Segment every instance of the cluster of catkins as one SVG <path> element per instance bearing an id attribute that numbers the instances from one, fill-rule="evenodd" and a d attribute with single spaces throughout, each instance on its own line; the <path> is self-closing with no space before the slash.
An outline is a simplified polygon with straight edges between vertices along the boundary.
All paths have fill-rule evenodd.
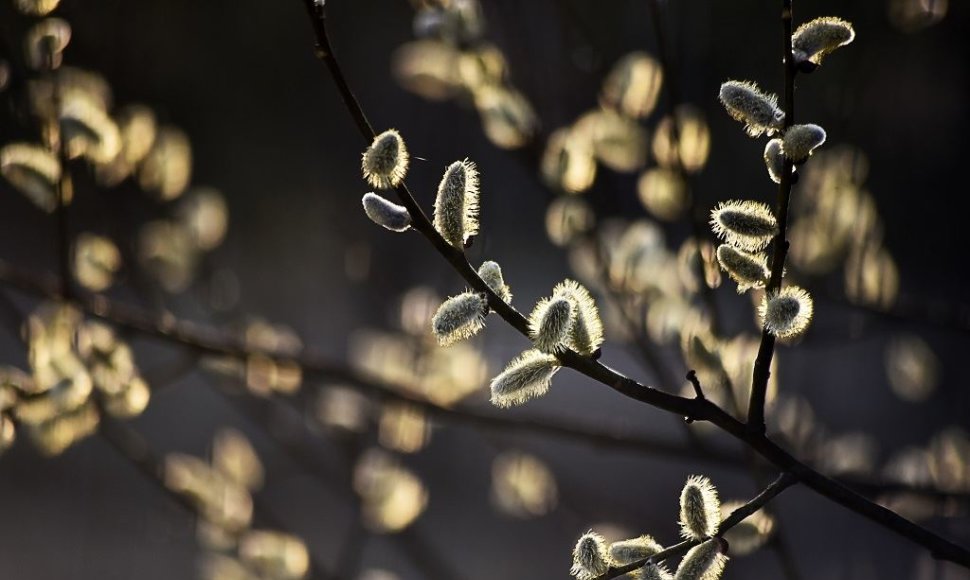
<path id="1" fill-rule="evenodd" d="M 575 281 L 566 280 L 554 287 L 552 295 L 539 301 L 529 317 L 529 334 L 535 346 L 512 361 L 491 383 L 491 402 L 500 408 L 518 405 L 547 393 L 555 373 L 562 367 L 555 353 L 568 349 L 584 356 L 596 357 L 604 339 L 602 322 L 595 302 L 587 289 Z M 478 232 L 479 178 L 475 164 L 467 159 L 455 162 L 447 167 L 439 185 L 434 206 L 433 226 L 438 235 L 451 246 L 461 251 Z M 444 301 L 432 318 L 432 330 L 440 346 L 448 346 L 476 335 L 484 326 L 484 318 L 489 313 L 488 296 L 482 292 L 467 290 Z M 389 130 L 377 136 L 363 155 L 362 168 L 364 177 L 373 187 L 386 189 L 399 186 L 407 172 L 408 155 L 404 142 L 397 131 Z M 375 193 L 366 193 L 362 201 L 365 212 L 372 221 L 392 231 L 402 232 L 411 228 L 412 218 L 407 208 L 393 203 Z M 477 275 L 498 299 L 510 304 L 513 294 L 504 280 L 500 266 L 495 261 L 486 261 L 478 268 Z"/>
<path id="2" fill-rule="evenodd" d="M 721 521 L 720 501 L 716 490 L 708 478 L 701 476 L 692 476 L 687 481 L 681 493 L 679 521 L 684 538 L 695 543 L 681 561 L 675 573 L 670 573 L 662 563 L 664 548 L 651 536 L 645 535 L 608 544 L 600 534 L 590 531 L 581 536 L 573 551 L 573 564 L 570 573 L 579 580 L 592 580 L 608 573 L 610 569 L 634 566 L 632 576 L 642 580 L 717 580 L 722 574 L 727 558 L 727 543 L 717 535 Z M 660 554 L 662 559 L 654 560 Z"/>
<path id="3" fill-rule="evenodd" d="M 749 137 L 758 137 L 765 134 L 771 137 L 764 150 L 764 159 L 769 176 L 774 183 L 791 185 L 794 181 L 794 167 L 805 162 L 827 138 L 823 128 L 813 124 L 791 124 L 778 104 L 778 96 L 765 93 L 754 82 L 730 80 L 721 85 L 719 99 L 729 114 L 743 124 Z M 764 251 L 779 232 L 777 220 L 768 206 L 759 202 L 734 200 L 719 204 L 712 212 L 711 226 L 715 234 L 724 241 L 716 253 L 720 267 L 737 283 L 739 294 L 754 288 L 766 288 L 771 275 Z M 853 40 L 855 35 L 850 23 L 837 18 L 825 17 L 803 24 L 792 35 L 792 67 L 799 72 L 812 72 L 827 54 Z M 788 286 L 768 292 L 758 310 L 766 331 L 780 338 L 794 338 L 806 330 L 813 315 L 813 301 L 805 290 L 796 286 Z"/>

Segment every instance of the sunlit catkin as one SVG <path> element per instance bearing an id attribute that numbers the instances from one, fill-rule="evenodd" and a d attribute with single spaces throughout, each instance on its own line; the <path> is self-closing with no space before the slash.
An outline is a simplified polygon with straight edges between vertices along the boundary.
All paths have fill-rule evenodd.
<path id="1" fill-rule="evenodd" d="M 780 184 L 784 169 L 785 155 L 783 149 L 783 140 L 779 138 L 775 138 L 768 141 L 765 147 L 763 156 L 770 179 L 774 182 Z"/>
<path id="2" fill-rule="evenodd" d="M 636 538 L 618 541 L 611 544 L 609 550 L 610 556 L 615 564 L 619 566 L 623 566 L 647 559 L 663 550 L 663 547 L 652 537 L 648 535 L 643 535 Z"/>
<path id="3" fill-rule="evenodd" d="M 733 200 L 720 203 L 712 212 L 711 226 L 715 234 L 725 241 L 741 249 L 748 251 L 759 251 L 765 248 L 771 241 L 778 231 L 778 225 L 775 217 L 767 205 L 758 202 Z"/>
<path id="4" fill-rule="evenodd" d="M 0 148 L 0 174 L 39 208 L 47 212 L 53 211 L 57 205 L 57 186 L 61 176 L 61 165 L 57 157 L 41 146 L 28 143 L 10 143 Z"/>
<path id="5" fill-rule="evenodd" d="M 808 292 L 797 286 L 787 286 L 779 291 L 775 292 L 764 298 L 759 309 L 759 314 L 767 331 L 776 336 L 784 339 L 796 337 L 804 332 L 810 324 L 813 314 L 813 301 Z"/>
<path id="6" fill-rule="evenodd" d="M 395 232 L 403 232 L 410 228 L 411 221 L 411 217 L 408 211 L 405 207 L 393 203 L 379 195 L 371 192 L 364 195 L 362 199 L 363 208 L 368 218 L 378 225 Z"/>
<path id="7" fill-rule="evenodd" d="M 573 550 L 573 564 L 569 573 L 579 580 L 590 580 L 607 572 L 611 564 L 605 539 L 599 534 L 590 530 L 581 536 Z"/>
<path id="8" fill-rule="evenodd" d="M 851 23 L 836 17 L 821 17 L 799 26 L 792 36 L 792 53 L 796 63 L 808 61 L 815 65 L 819 65 L 827 54 L 852 42 L 856 36 Z"/>
<path id="9" fill-rule="evenodd" d="M 783 152 L 785 156 L 797 163 L 802 163 L 810 156 L 814 150 L 825 142 L 826 138 L 826 133 L 822 127 L 812 124 L 792 125 L 785 133 L 783 143 Z"/>
<path id="10" fill-rule="evenodd" d="M 686 553 L 675 574 L 674 580 L 717 580 L 721 577 L 728 557 L 723 553 L 726 547 L 721 539 L 711 539 L 696 546 Z"/>
<path id="11" fill-rule="evenodd" d="M 738 293 L 742 293 L 751 288 L 759 288 L 764 286 L 769 274 L 766 258 L 762 253 L 750 253 L 736 248 L 727 244 L 718 247 L 716 254 L 719 265 L 737 284 Z"/>
<path id="12" fill-rule="evenodd" d="M 486 301 L 483 295 L 475 292 L 465 292 L 448 299 L 442 304 L 432 318 L 432 329 L 440 346 L 448 346 L 477 334 L 484 326 L 484 316 Z"/>
<path id="13" fill-rule="evenodd" d="M 688 539 L 701 539 L 713 536 L 717 532 L 720 522 L 720 503 L 717 492 L 708 478 L 703 476 L 692 476 L 687 480 L 680 497 L 680 511 L 679 520 L 682 535 Z"/>
<path id="14" fill-rule="evenodd" d="M 475 164 L 467 160 L 453 162 L 446 170 L 438 188 L 434 209 L 434 227 L 449 244 L 457 248 L 462 248 L 468 239 L 478 233 L 479 225 L 478 219 L 479 205 L 479 178 Z"/>
<path id="15" fill-rule="evenodd" d="M 537 349 L 543 352 L 551 353 L 562 347 L 572 329 L 576 314 L 576 310 L 571 300 L 562 296 L 555 296 L 540 300 L 536 305 L 529 318 L 529 335 Z"/>
<path id="16" fill-rule="evenodd" d="M 528 350 L 509 363 L 505 370 L 492 380 L 490 385 L 492 405 L 504 408 L 519 405 L 545 394 L 549 389 L 553 376 L 561 367 L 558 360 L 554 356 L 535 350 Z"/>
<path id="17" fill-rule="evenodd" d="M 373 142 L 365 151 L 362 156 L 362 170 L 364 178 L 374 187 L 380 189 L 388 189 L 398 186 L 406 175 L 409 163 L 409 155 L 404 142 L 399 133 L 393 129 L 389 129 L 374 138 Z"/>
<path id="18" fill-rule="evenodd" d="M 512 298 L 512 294 L 509 286 L 505 283 L 502 271 L 500 265 L 493 261 L 486 261 L 478 268 L 478 275 L 498 297 L 506 303 L 510 303 Z"/>
<path id="19" fill-rule="evenodd" d="M 731 117 L 740 122 L 744 123 L 747 134 L 752 137 L 757 137 L 766 132 L 770 134 L 781 129 L 786 115 L 777 105 L 777 96 L 763 93 L 756 84 L 752 82 L 731 80 L 722 84 L 719 93 L 719 99 Z"/>
<path id="20" fill-rule="evenodd" d="M 574 314 L 572 324 L 565 342 L 569 347 L 579 353 L 588 356 L 593 354 L 604 341 L 603 324 L 597 307 L 594 300 L 588 290 L 576 281 L 566 279 L 555 287 L 552 296 L 566 298 L 572 305 Z"/>

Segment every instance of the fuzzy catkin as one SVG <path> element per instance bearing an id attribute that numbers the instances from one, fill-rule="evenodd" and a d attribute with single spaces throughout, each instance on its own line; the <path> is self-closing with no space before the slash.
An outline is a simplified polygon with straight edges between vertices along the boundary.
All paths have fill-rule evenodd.
<path id="1" fill-rule="evenodd" d="M 561 367 L 559 362 L 554 356 L 535 350 L 527 350 L 515 359 L 511 361 L 503 371 L 491 381 L 490 387 L 491 393 L 491 404 L 503 408 L 519 405 L 545 394 L 550 387 L 552 378 Z"/>
<path id="2" fill-rule="evenodd" d="M 543 352 L 552 353 L 562 347 L 572 329 L 576 314 L 576 310 L 569 299 L 559 296 L 539 300 L 529 317 L 529 335 L 537 349 Z"/>
<path id="3" fill-rule="evenodd" d="M 397 131 L 392 128 L 376 136 L 370 146 L 363 152 L 361 165 L 363 176 L 374 187 L 380 189 L 386 189 L 397 187 L 406 175 L 409 163 L 409 155 L 403 139 Z"/>
<path id="4" fill-rule="evenodd" d="M 757 137 L 766 132 L 770 134 L 782 128 L 786 114 L 777 105 L 778 100 L 776 95 L 765 93 L 753 82 L 731 80 L 722 84 L 719 93 L 719 99 L 730 116 L 736 120 L 745 124 L 746 133 L 752 137 Z"/>
<path id="5" fill-rule="evenodd" d="M 484 312 L 487 304 L 483 294 L 473 292 L 465 292 L 448 299 L 440 306 L 432 319 L 432 329 L 440 346 L 448 346 L 477 334 L 484 326 Z"/>
<path id="6" fill-rule="evenodd" d="M 602 536 L 591 530 L 582 535 L 573 549 L 573 564 L 569 573 L 579 580 L 591 580 L 607 572 L 611 564 L 605 540 Z"/>
<path id="7" fill-rule="evenodd" d="M 512 298 L 512 293 L 509 286 L 505 282 L 501 268 L 498 263 L 491 261 L 487 261 L 482 263 L 477 272 L 479 276 L 494 293 L 504 302 L 510 303 Z"/>
<path id="8" fill-rule="evenodd" d="M 776 138 L 768 141 L 765 147 L 763 156 L 770 179 L 777 184 L 780 184 L 784 169 L 785 155 L 783 149 L 783 139 Z"/>
<path id="9" fill-rule="evenodd" d="M 764 298 L 759 309 L 759 314 L 763 321 L 764 327 L 768 332 L 782 339 L 793 338 L 803 333 L 808 327 L 813 316 L 814 305 L 810 294 L 805 290 L 797 286 L 787 286 L 773 293 Z"/>
<path id="10" fill-rule="evenodd" d="M 719 265 L 737 284 L 738 293 L 742 293 L 751 288 L 759 288 L 764 286 L 769 276 L 766 257 L 761 253 L 751 253 L 740 250 L 728 244 L 723 244 L 717 248 L 716 255 Z"/>
<path id="11" fill-rule="evenodd" d="M 479 207 L 479 178 L 475 164 L 467 160 L 453 162 L 446 170 L 439 184 L 434 209 L 434 227 L 449 244 L 457 248 L 463 248 L 467 240 L 478 233 L 479 227 L 478 217 Z"/>
<path id="12" fill-rule="evenodd" d="M 553 296 L 568 299 L 574 308 L 574 317 L 566 342 L 569 347 L 578 353 L 588 356 L 592 355 L 604 341 L 603 324 L 594 300 L 588 290 L 577 282 L 567 279 L 553 288 Z"/>
<path id="13" fill-rule="evenodd" d="M 820 65 L 824 57 L 833 51 L 852 42 L 856 36 L 851 23 L 836 17 L 821 17 L 801 25 L 796 30 L 792 36 L 793 55 L 796 62 L 808 61 L 816 65 Z"/>
<path id="14" fill-rule="evenodd" d="M 717 580 L 722 575 L 727 558 L 723 553 L 722 539 L 710 539 L 692 548 L 683 558 L 674 576 L 674 580 Z"/>
<path id="15" fill-rule="evenodd" d="M 765 248 L 778 232 L 777 220 L 767 205 L 758 202 L 733 200 L 718 204 L 712 212 L 711 226 L 715 234 L 725 241 L 741 249 L 748 251 L 759 251 Z"/>
<path id="16" fill-rule="evenodd" d="M 635 538 L 613 542 L 609 547 L 610 556 L 616 565 L 621 566 L 627 565 L 647 559 L 663 550 L 663 547 L 652 537 L 648 535 L 642 535 Z"/>
<path id="17" fill-rule="evenodd" d="M 687 480 L 680 497 L 680 516 L 679 520 L 682 536 L 688 539 L 701 539 L 713 536 L 717 531 L 720 524 L 720 502 L 716 490 L 708 478 L 703 476 L 692 476 Z"/>
<path id="18" fill-rule="evenodd" d="M 785 133 L 783 141 L 783 152 L 785 156 L 797 163 L 803 162 L 812 155 L 813 151 L 824 143 L 826 139 L 826 133 L 822 127 L 814 124 L 802 124 L 791 126 Z"/>
<path id="19" fill-rule="evenodd" d="M 362 204 L 366 215 L 375 223 L 391 231 L 400 232 L 406 231 L 410 227 L 411 221 L 411 217 L 408 211 L 405 207 L 395 204 L 386 199 L 372 192 L 364 195 L 362 199 Z"/>

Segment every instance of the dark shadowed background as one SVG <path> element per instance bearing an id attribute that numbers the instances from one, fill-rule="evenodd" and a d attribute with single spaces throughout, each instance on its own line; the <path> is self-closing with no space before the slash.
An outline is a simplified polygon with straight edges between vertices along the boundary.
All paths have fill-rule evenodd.
<path id="1" fill-rule="evenodd" d="M 418 235 L 395 236 L 372 225 L 361 211 L 360 138 L 322 65 L 314 58 L 311 29 L 299 0 L 64 0 L 58 14 L 71 22 L 74 34 L 65 62 L 101 72 L 111 81 L 117 103 L 143 102 L 190 134 L 194 156 L 193 183 L 216 186 L 227 195 L 231 217 L 229 236 L 210 261 L 238 275 L 240 310 L 293 326 L 305 343 L 342 358 L 352 331 L 364 327 L 393 328 L 399 295 L 416 284 L 431 284 L 442 294 L 455 293 L 463 284 Z M 948 319 L 970 322 L 964 237 L 966 202 L 970 5 L 953 0 L 944 21 L 917 33 L 903 33 L 888 22 L 886 0 L 795 0 L 796 21 L 834 13 L 854 23 L 859 38 L 815 75 L 800 81 L 798 117 L 823 123 L 832 143 L 853 144 L 869 155 L 868 183 L 886 225 L 885 241 L 901 269 L 901 303 L 943 309 Z M 703 470 L 728 497 L 748 497 L 756 491 L 745 475 L 681 460 L 653 459 L 573 444 L 482 434 L 469 428 L 440 427 L 426 450 L 406 460 L 427 482 L 431 501 L 409 540 L 435 552 L 456 578 L 567 578 L 572 544 L 591 525 L 608 522 L 670 540 L 676 537 L 677 495 L 686 476 Z M 91 438 L 56 459 L 41 459 L 25 440 L 0 457 L 0 579 L 186 579 L 196 573 L 195 521 L 143 479 L 98 438 Z M 548 242 L 542 223 L 548 196 L 517 160 L 487 142 L 473 111 L 455 103 L 430 103 L 401 89 L 389 74 L 393 49 L 413 38 L 411 5 L 402 0 L 328 0 L 333 45 L 357 94 L 376 128 L 396 127 L 405 135 L 413 160 L 407 182 L 428 210 L 441 169 L 455 159 L 473 158 L 482 170 L 483 234 L 470 253 L 475 264 L 486 256 L 500 261 L 522 310 L 568 274 L 566 255 Z M 970 426 L 970 370 L 966 363 L 970 332 L 934 324 L 880 318 L 819 297 L 813 331 L 799 347 L 779 349 L 781 390 L 804 395 L 832 432 L 865 431 L 876 436 L 881 460 L 907 445 L 923 445 L 945 425 Z M 701 205 L 741 196 L 768 201 L 775 195 L 761 167 L 761 144 L 744 136 L 715 101 L 719 84 L 729 78 L 752 78 L 775 90 L 781 87 L 779 1 L 678 0 L 670 2 L 670 30 L 683 98 L 704 110 L 713 133 L 710 162 L 694 183 Z M 513 83 L 531 99 L 546 132 L 571 122 L 595 103 L 603 74 L 616 59 L 635 48 L 656 52 L 646 1 L 482 0 L 490 39 L 506 53 Z M 233 424 L 250 434 L 271 475 L 260 498 L 326 562 L 335 559 L 353 518 L 346 496 L 317 484 L 192 372 L 160 394 L 134 424 L 159 449 L 204 454 L 216 429 Z M 922 550 L 807 491 L 795 488 L 775 502 L 805 579 L 966 578 L 934 575 Z M 510 414 L 555 416 L 670 438 L 682 434 L 673 418 L 564 371 L 548 396 Z M 490 464 L 498 445 L 519 447 L 545 459 L 558 479 L 561 508 L 544 517 L 522 522 L 496 512 L 489 503 Z M 54 222 L 4 185 L 0 189 L 0 258 L 38 270 L 55 270 Z M 887 385 L 882 355 L 890 338 L 903 331 L 920 335 L 933 347 L 943 367 L 940 384 L 930 400 L 916 405 L 897 399 Z M 152 204 L 113 198 L 117 213 L 82 192 L 74 220 L 78 229 L 132 228 L 152 213 Z M 364 552 L 365 567 L 387 568 L 406 578 L 420 578 L 395 536 L 374 536 Z M 608 213 L 642 216 L 633 178 L 604 172 L 608 193 L 589 199 Z M 496 318 L 481 341 L 495 371 L 527 344 Z M 725 578 L 780 578 L 777 560 L 765 552 L 730 563 Z M 139 363 L 146 375 L 172 364 L 174 350 L 136 340 Z M 751 317 L 746 302 L 724 288 L 718 296 L 733 313 L 729 330 L 749 329 Z M 0 363 L 25 366 L 25 354 L 15 331 L 0 333 Z M 966 518 L 930 519 L 927 525 L 968 545 L 970 522 Z M 651 379 L 620 349 L 606 346 L 605 361 L 650 383 Z M 174 297 L 166 306 L 185 317 L 207 320 L 191 300 Z M 0 33 L 12 34 L 24 26 L 4 0 Z M 322 458 L 334 459 L 325 438 L 317 444 Z M 349 275 L 366 256 L 366 278 Z M 15 136 L 16 128 L 0 126 L 0 142 Z M 681 240 L 688 230 L 674 226 L 670 239 Z M 484 393 L 472 401 L 488 411 Z"/>

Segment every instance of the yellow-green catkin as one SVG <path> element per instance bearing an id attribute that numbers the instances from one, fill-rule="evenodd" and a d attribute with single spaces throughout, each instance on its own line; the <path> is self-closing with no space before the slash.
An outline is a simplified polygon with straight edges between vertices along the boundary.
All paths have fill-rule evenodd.
<path id="1" fill-rule="evenodd" d="M 765 147 L 763 156 L 770 179 L 777 184 L 780 184 L 784 169 L 785 155 L 783 149 L 783 140 L 779 138 L 775 138 L 768 141 Z"/>
<path id="2" fill-rule="evenodd" d="M 680 514 L 679 521 L 683 537 L 697 540 L 710 537 L 717 533 L 720 522 L 720 503 L 717 492 L 708 478 L 703 476 L 692 476 L 687 480 L 680 497 Z"/>
<path id="3" fill-rule="evenodd" d="M 439 185 L 434 206 L 434 227 L 447 243 L 457 248 L 462 248 L 469 239 L 478 233 L 479 227 L 478 217 L 479 209 L 479 177 L 475 164 L 467 160 L 453 162 L 446 170 Z"/>
<path id="4" fill-rule="evenodd" d="M 594 300 L 588 290 L 577 282 L 567 279 L 553 288 L 553 297 L 561 297 L 569 300 L 573 307 L 574 314 L 571 327 L 566 340 L 567 346 L 582 355 L 589 356 L 593 354 L 604 341 L 604 335 L 603 324 Z"/>
<path id="5" fill-rule="evenodd" d="M 674 580 L 718 580 L 721 576 L 728 558 L 724 553 L 726 547 L 722 539 L 716 538 L 706 541 L 692 548 L 683 558 L 674 576 Z"/>
<path id="6" fill-rule="evenodd" d="M 786 157 L 793 160 L 794 163 L 802 163 L 810 157 L 814 150 L 825 142 L 826 138 L 826 133 L 822 127 L 814 124 L 801 124 L 791 126 L 785 133 L 783 141 L 783 152 Z"/>
<path id="7" fill-rule="evenodd" d="M 409 163 L 409 155 L 403 139 L 395 129 L 389 129 L 375 137 L 372 143 L 364 152 L 362 156 L 362 172 L 365 179 L 374 187 L 380 189 L 389 189 L 398 186 L 406 175 Z"/>
<path id="8" fill-rule="evenodd" d="M 502 271 L 500 265 L 493 261 L 487 261 L 482 263 L 478 270 L 478 275 L 495 294 L 504 302 L 510 303 L 512 298 L 512 293 L 509 286 L 505 283 Z"/>
<path id="9" fill-rule="evenodd" d="M 796 63 L 809 62 L 818 66 L 826 56 L 835 50 L 852 42 L 856 36 L 851 23 L 836 17 L 821 17 L 801 25 L 794 33 L 792 37 L 793 56 Z"/>
<path id="10" fill-rule="evenodd" d="M 529 335 L 537 349 L 543 352 L 552 353 L 562 348 L 569 335 L 575 319 L 576 310 L 571 301 L 565 297 L 555 296 L 548 298 L 544 298 L 538 302 L 529 317 Z"/>
<path id="11" fill-rule="evenodd" d="M 711 225 L 715 234 L 726 242 L 746 251 L 759 251 L 765 248 L 771 241 L 778 231 L 777 220 L 768 206 L 760 202 L 734 200 L 721 203 L 712 211 Z"/>
<path id="12" fill-rule="evenodd" d="M 582 535 L 573 549 L 573 564 L 569 573 L 579 580 L 590 580 L 604 574 L 609 570 L 611 563 L 605 539 L 600 535 L 591 530 Z"/>
<path id="13" fill-rule="evenodd" d="M 717 248 L 716 255 L 719 265 L 737 284 L 738 293 L 742 293 L 752 288 L 764 287 L 769 275 L 766 258 L 763 253 L 752 253 L 740 250 L 728 244 L 723 244 Z"/>
<path id="14" fill-rule="evenodd" d="M 520 405 L 530 400 L 544 395 L 550 387 L 552 378 L 561 366 L 555 356 L 535 350 L 527 350 L 515 359 L 511 361 L 503 371 L 491 381 L 490 387 L 492 404 L 503 408 Z"/>
<path id="15" fill-rule="evenodd" d="M 484 327 L 484 312 L 487 304 L 484 295 L 476 292 L 465 292 L 448 299 L 442 304 L 432 318 L 432 330 L 440 346 L 447 346 L 474 336 Z"/>
<path id="16" fill-rule="evenodd" d="M 610 556 L 617 566 L 624 566 L 647 559 L 663 550 L 663 547 L 651 536 L 645 534 L 635 538 L 613 542 L 609 547 Z"/>
<path id="17" fill-rule="evenodd" d="M 745 124 L 746 133 L 752 137 L 757 137 L 767 132 L 769 135 L 783 128 L 785 113 L 778 106 L 778 100 L 776 95 L 765 93 L 754 82 L 730 80 L 722 84 L 719 93 L 719 99 L 730 116 L 736 120 Z"/>
<path id="18" fill-rule="evenodd" d="M 804 333 L 812 320 L 814 307 L 812 298 L 808 292 L 802 288 L 791 285 L 765 296 L 759 309 L 759 314 L 767 331 L 779 338 L 787 339 L 796 337 Z"/>
<path id="19" fill-rule="evenodd" d="M 362 199 L 362 204 L 366 215 L 375 223 L 391 231 L 400 232 L 406 231 L 411 226 L 411 217 L 408 211 L 405 207 L 393 203 L 379 195 L 371 192 L 364 195 Z"/>

